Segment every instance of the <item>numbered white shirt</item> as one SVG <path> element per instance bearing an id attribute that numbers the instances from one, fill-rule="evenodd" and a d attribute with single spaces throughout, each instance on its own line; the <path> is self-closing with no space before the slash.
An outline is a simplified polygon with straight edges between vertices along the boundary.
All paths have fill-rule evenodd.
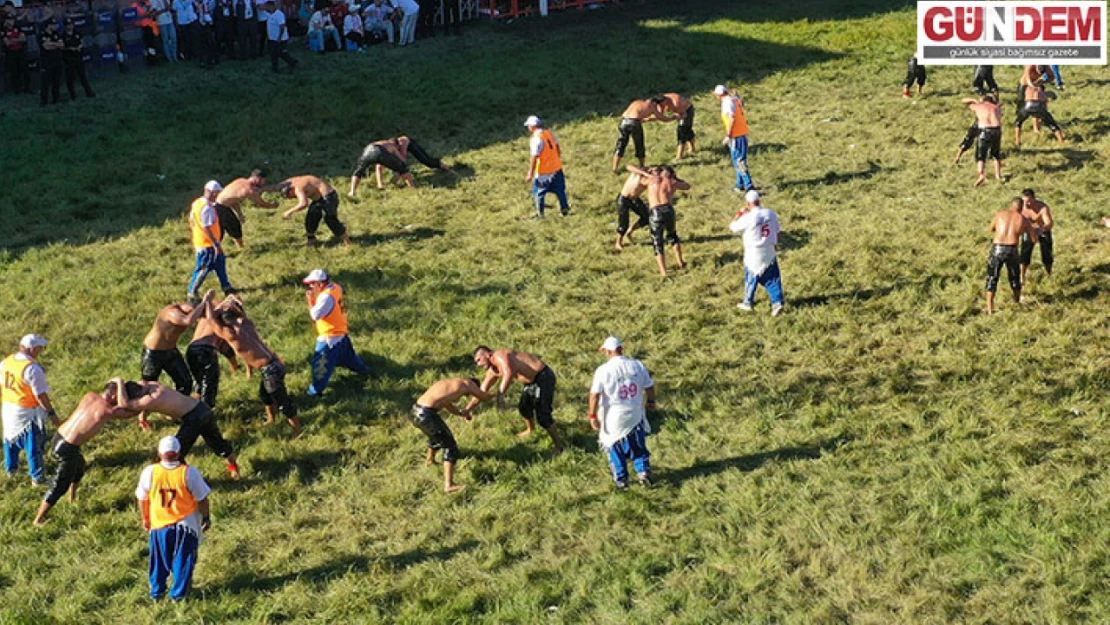
<path id="1" fill-rule="evenodd" d="M 777 215 L 773 210 L 760 206 L 741 216 L 730 224 L 730 230 L 735 233 L 742 233 L 744 248 L 744 266 L 754 274 L 761 275 L 777 258 L 776 248 L 780 232 L 780 225 Z"/>
<path id="2" fill-rule="evenodd" d="M 591 387 L 591 393 L 599 395 L 603 413 L 599 438 L 603 447 L 609 447 L 626 436 L 638 425 L 645 420 L 644 401 L 644 390 L 654 387 L 654 382 L 646 367 L 640 361 L 624 356 L 618 356 L 611 359 L 596 370 Z"/>

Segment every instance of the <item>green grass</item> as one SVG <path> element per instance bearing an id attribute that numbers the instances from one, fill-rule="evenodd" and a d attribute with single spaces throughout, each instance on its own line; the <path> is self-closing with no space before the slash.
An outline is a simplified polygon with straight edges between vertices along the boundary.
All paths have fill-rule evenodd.
<path id="1" fill-rule="evenodd" d="M 0 623 L 1071 623 L 1104 621 L 1109 611 L 1107 346 L 1107 231 L 1095 222 L 1106 210 L 1107 82 L 1099 68 L 1065 68 L 1069 87 L 1052 106 L 1070 136 L 1064 149 L 1031 132 L 1021 153 L 1007 148 L 1008 183 L 972 189 L 973 169 L 948 164 L 970 119 L 957 100 L 970 90 L 970 69 L 935 68 L 925 98 L 905 102 L 899 86 L 915 33 L 912 4 L 786 1 L 771 6 L 693 0 L 649 3 L 469 29 L 465 37 L 421 42 L 418 48 L 303 59 L 296 76 L 270 77 L 264 62 L 224 65 L 212 73 L 181 66 L 98 84 L 99 99 L 41 112 L 33 100 L 4 99 L 1 335 L 9 345 L 31 330 L 51 338 L 44 360 L 62 411 L 112 375 L 138 375 L 140 341 L 158 307 L 183 296 L 193 261 L 182 214 L 207 178 L 230 179 L 267 160 L 276 178 L 304 173 L 324 175 L 343 190 L 361 145 L 402 129 L 464 168 L 459 180 L 416 167 L 419 190 L 372 190 L 340 210 L 359 246 L 304 249 L 301 223 L 249 208 L 245 251 L 232 253 L 229 268 L 264 336 L 287 360 L 308 433 L 301 441 L 261 425 L 255 383 L 224 373 L 219 414 L 225 433 L 242 451 L 243 483 L 228 482 L 218 458 L 202 450 L 193 458 L 212 483 L 215 524 L 201 552 L 193 601 L 153 606 L 146 597 L 146 542 L 132 501 L 135 482 L 158 436 L 114 424 L 85 447 L 91 467 L 79 506 L 62 501 L 45 530 L 30 527 L 38 496 L 24 476 L 6 483 L 0 501 Z M 667 88 L 695 94 L 701 152 L 678 170 L 695 187 L 676 204 L 691 269 L 660 284 L 643 233 L 623 255 L 611 255 L 618 179 L 607 172 L 618 114 L 630 99 Z M 472 425 L 450 420 L 463 451 L 460 496 L 443 495 L 439 470 L 422 467 L 423 439 L 404 417 L 413 400 L 438 377 L 476 374 L 468 353 L 478 342 L 538 352 L 560 375 L 556 415 L 574 442 L 571 452 L 549 460 L 549 439 L 517 440 L 515 414 L 483 410 Z M 726 79 L 745 95 L 752 127 L 753 173 L 782 219 L 789 314 L 772 320 L 763 294 L 756 314 L 738 314 L 741 244 L 726 231 L 737 204 L 709 89 Z M 649 443 L 661 484 L 655 489 L 616 493 L 585 417 L 585 397 L 602 338 L 617 333 L 657 377 L 661 407 Z M 1028 290 L 1035 303 L 1016 308 L 1002 292 L 1000 315 L 980 315 L 989 217 L 1025 186 L 1034 186 L 1056 214 L 1057 270 L 1048 280 L 1036 261 Z M 313 337 L 298 279 L 321 265 L 347 288 L 354 343 L 384 375 L 367 383 L 341 373 L 321 403 L 303 401 Z M 547 117 L 563 143 L 574 217 L 528 222 L 525 115 Z M 670 160 L 674 127 L 648 127 L 650 161 Z M 1018 70 L 999 67 L 997 75 L 1008 91 Z"/>

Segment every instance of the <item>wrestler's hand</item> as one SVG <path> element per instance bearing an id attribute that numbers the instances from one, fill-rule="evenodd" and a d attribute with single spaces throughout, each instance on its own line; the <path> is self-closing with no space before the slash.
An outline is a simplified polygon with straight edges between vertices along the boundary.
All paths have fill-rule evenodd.
<path id="1" fill-rule="evenodd" d="M 464 409 L 460 411 L 460 415 L 464 420 L 468 422 L 472 422 L 473 417 L 469 410 Z"/>
<path id="2" fill-rule="evenodd" d="M 533 180 L 533 175 L 534 174 L 530 173 L 525 177 L 525 182 L 532 182 Z"/>
<path id="3" fill-rule="evenodd" d="M 151 530 L 151 522 L 149 518 L 144 517 L 142 521 L 142 525 L 144 530 L 148 532 L 152 531 Z"/>
<path id="4" fill-rule="evenodd" d="M 144 432 L 152 432 L 152 425 L 147 419 L 143 418 L 138 421 L 138 424 Z"/>
<path id="5" fill-rule="evenodd" d="M 601 427 L 600 426 L 600 421 L 595 418 L 590 418 L 589 420 L 591 427 L 594 431 L 600 431 Z"/>
<path id="6" fill-rule="evenodd" d="M 282 218 L 284 219 L 288 219 L 292 216 L 292 212 L 288 211 L 282 213 Z"/>

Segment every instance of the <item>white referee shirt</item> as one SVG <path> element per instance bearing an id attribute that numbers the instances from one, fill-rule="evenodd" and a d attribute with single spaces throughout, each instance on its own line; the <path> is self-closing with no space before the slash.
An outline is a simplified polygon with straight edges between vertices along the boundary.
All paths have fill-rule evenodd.
<path id="1" fill-rule="evenodd" d="M 600 395 L 600 404 L 602 413 L 599 417 L 601 425 L 599 440 L 602 446 L 607 449 L 624 438 L 638 425 L 643 423 L 647 426 L 644 404 L 644 390 L 654 387 L 654 382 L 647 369 L 640 361 L 622 355 L 611 358 L 595 371 L 590 393 Z"/>

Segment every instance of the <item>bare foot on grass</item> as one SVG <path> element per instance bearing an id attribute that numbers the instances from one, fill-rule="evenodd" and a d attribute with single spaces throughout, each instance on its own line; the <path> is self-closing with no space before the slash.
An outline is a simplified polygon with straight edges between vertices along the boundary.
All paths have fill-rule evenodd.
<path id="1" fill-rule="evenodd" d="M 467 485 L 461 484 L 455 484 L 445 487 L 445 493 L 454 493 L 459 492 L 467 488 Z"/>

